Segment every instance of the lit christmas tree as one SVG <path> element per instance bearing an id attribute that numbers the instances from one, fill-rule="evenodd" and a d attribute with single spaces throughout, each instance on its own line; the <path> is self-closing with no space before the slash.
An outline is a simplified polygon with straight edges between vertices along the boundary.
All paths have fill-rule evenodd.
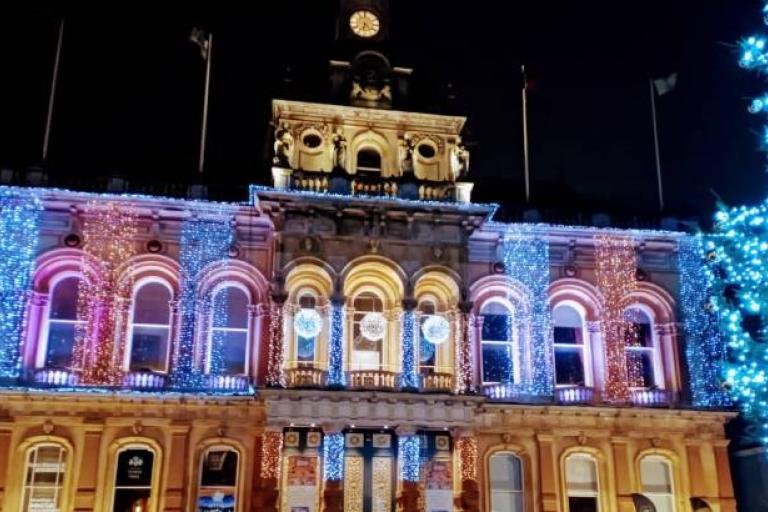
<path id="1" fill-rule="evenodd" d="M 761 204 L 752 207 L 722 208 L 716 215 L 716 234 L 707 241 L 707 256 L 710 261 L 710 274 L 715 299 L 713 306 L 719 313 L 728 348 L 728 358 L 725 368 L 725 378 L 733 399 L 740 407 L 746 419 L 759 427 L 763 443 L 768 442 L 768 199 Z M 742 51 L 739 63 L 741 67 L 763 74 L 768 73 L 768 39 L 764 36 L 751 36 L 741 42 Z M 749 111 L 753 113 L 768 113 L 768 93 L 751 101 Z M 768 150 L 768 124 L 763 133 L 763 147 Z M 768 25 L 768 2 L 763 9 L 764 21 Z"/>

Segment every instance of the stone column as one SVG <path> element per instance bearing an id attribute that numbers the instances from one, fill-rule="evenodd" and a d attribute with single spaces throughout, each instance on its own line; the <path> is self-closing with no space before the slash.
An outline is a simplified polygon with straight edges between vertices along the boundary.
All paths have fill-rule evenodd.
<path id="1" fill-rule="evenodd" d="M 283 312 L 284 304 L 286 297 L 283 295 L 273 296 L 270 306 L 269 351 L 267 365 L 267 386 L 272 387 L 285 387 L 284 363 L 284 359 Z"/>
<path id="2" fill-rule="evenodd" d="M 718 481 L 721 511 L 725 512 L 736 512 L 736 504 L 732 482 L 731 475 L 727 440 L 717 440 L 713 442 L 716 462 L 716 473 L 718 477 Z"/>
<path id="3" fill-rule="evenodd" d="M 328 364 L 328 375 L 327 382 L 328 386 L 340 388 L 344 386 L 346 382 L 344 368 L 345 322 L 344 314 L 345 298 L 342 294 L 334 294 L 331 298 L 330 324 Z"/>
<path id="4" fill-rule="evenodd" d="M 398 439 L 398 452 L 399 464 L 402 468 L 400 474 L 401 479 L 400 486 L 400 491 L 397 498 L 398 510 L 402 512 L 419 512 L 420 490 L 419 491 L 420 478 L 420 437 L 416 435 L 416 430 L 413 428 L 408 428 L 398 427 L 397 431 Z"/>
<path id="5" fill-rule="evenodd" d="M 415 311 L 417 303 L 414 298 L 410 297 L 403 300 L 402 325 L 401 331 L 402 363 L 401 387 L 403 391 L 418 391 L 419 386 L 416 359 L 415 334 L 416 323 L 414 310 Z"/>
<path id="6" fill-rule="evenodd" d="M 477 440 L 472 432 L 468 431 L 456 431 L 454 434 L 456 450 L 459 460 L 459 473 L 461 480 L 461 487 L 460 496 L 456 498 L 458 509 L 464 512 L 480 512 L 480 494 L 478 482 L 478 449 Z"/>
<path id="7" fill-rule="evenodd" d="M 36 292 L 32 292 L 29 307 L 24 336 L 24 340 L 23 367 L 30 370 L 38 367 L 38 357 L 40 350 L 39 346 L 42 326 L 44 321 L 44 312 L 49 300 L 48 294 L 43 294 Z M 45 360 L 44 355 L 40 354 L 40 367 L 44 366 Z"/>
<path id="8" fill-rule="evenodd" d="M 170 449 L 167 456 L 168 466 L 167 481 L 165 493 L 165 511 L 170 512 L 181 512 L 187 509 L 185 501 L 186 487 L 186 469 L 188 465 L 187 454 L 189 427 L 177 425 L 170 428 Z M 192 478 L 198 478 L 195 474 Z M 189 496 L 188 499 L 195 499 Z"/>
<path id="9" fill-rule="evenodd" d="M 476 365 L 474 363 L 474 352 L 472 332 L 472 313 L 473 303 L 470 301 L 463 301 L 458 304 L 459 310 L 459 326 L 458 345 L 456 348 L 456 391 L 459 393 L 471 392 L 475 391 L 474 378 Z M 475 339 L 481 339 L 476 336 Z"/>
<path id="10" fill-rule="evenodd" d="M 550 434 L 538 434 L 537 438 L 539 453 L 539 476 L 541 484 L 541 500 L 543 512 L 555 512 L 560 509 L 558 501 L 558 481 L 559 467 L 553 449 L 553 436 Z"/>
<path id="11" fill-rule="evenodd" d="M 343 494 L 344 462 L 344 436 L 341 425 L 323 425 L 324 434 L 323 455 L 323 477 L 325 482 L 322 499 L 323 507 L 323 512 L 343 512 L 344 501 Z"/>
<path id="12" fill-rule="evenodd" d="M 587 321 L 587 328 L 589 339 L 589 354 L 586 358 L 591 361 L 591 371 L 593 378 L 592 385 L 594 389 L 596 399 L 599 399 L 599 390 L 604 389 L 605 381 L 605 369 L 604 352 L 602 346 L 601 334 L 602 330 L 600 321 Z"/>
<path id="13" fill-rule="evenodd" d="M 283 428 L 271 426 L 266 428 L 261 437 L 260 464 L 259 476 L 252 501 L 252 510 L 260 512 L 278 512 L 280 505 L 279 499 L 280 495 L 280 473 L 282 458 Z"/>
<path id="14" fill-rule="evenodd" d="M 620 437 L 613 437 L 611 440 L 614 462 L 616 489 L 618 501 L 619 511 L 624 512 L 630 512 L 634 511 L 634 506 L 631 495 L 633 491 L 633 477 L 634 469 L 629 456 L 628 447 L 628 439 Z"/>
<path id="15" fill-rule="evenodd" d="M 99 472 L 98 466 L 103 427 L 102 425 L 89 425 L 84 433 L 83 439 L 82 458 L 75 487 L 73 509 L 77 512 L 84 512 L 96 510 L 95 498 L 97 493 L 97 484 Z"/>
<path id="16" fill-rule="evenodd" d="M 663 370 L 664 388 L 671 392 L 678 392 L 681 388 L 680 381 L 679 368 L 681 368 L 677 350 L 677 330 L 675 322 L 666 324 L 657 324 L 655 327 L 660 357 L 661 361 L 654 361 L 654 365 L 660 363 Z M 674 401 L 674 395 L 669 398 Z"/>
<path id="17" fill-rule="evenodd" d="M 12 453 L 10 445 L 11 441 L 12 433 L 10 430 L 2 430 L 0 433 L 0 468 L 3 468 L 0 471 L 0 507 L 2 507 L 3 499 L 4 498 L 9 495 L 9 490 L 7 487 L 7 478 L 9 473 L 8 469 L 10 460 L 12 457 Z M 23 478 L 18 480 L 23 483 Z M 19 467 L 15 469 L 19 472 Z"/>

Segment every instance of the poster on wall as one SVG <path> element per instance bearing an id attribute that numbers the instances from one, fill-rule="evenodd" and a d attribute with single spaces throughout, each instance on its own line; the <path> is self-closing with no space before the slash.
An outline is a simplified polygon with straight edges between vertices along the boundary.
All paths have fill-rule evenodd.
<path id="1" fill-rule="evenodd" d="M 291 512 L 316 512 L 318 481 L 317 469 L 318 465 L 318 458 L 315 456 L 310 456 L 290 455 L 287 461 L 286 482 L 285 505 L 284 510 Z"/>
<path id="2" fill-rule="evenodd" d="M 434 460 L 429 462 L 425 466 L 426 508 L 427 512 L 447 512 L 453 510 L 453 491 L 452 468 L 450 460 Z"/>

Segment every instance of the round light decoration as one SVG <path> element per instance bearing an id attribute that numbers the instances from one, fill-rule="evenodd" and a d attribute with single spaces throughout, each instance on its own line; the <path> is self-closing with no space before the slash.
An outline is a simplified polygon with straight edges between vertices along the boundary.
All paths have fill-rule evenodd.
<path id="1" fill-rule="evenodd" d="M 303 338 L 313 338 L 321 332 L 322 328 L 322 316 L 314 309 L 306 308 L 302 308 L 294 315 L 294 329 L 299 336 Z"/>
<path id="2" fill-rule="evenodd" d="M 377 312 L 370 312 L 363 317 L 360 323 L 360 330 L 362 335 L 367 339 L 371 341 L 376 341 L 380 340 L 384 337 L 386 326 L 386 320 L 382 314 Z"/>
<path id="3" fill-rule="evenodd" d="M 429 315 L 422 325 L 422 333 L 427 342 L 437 345 L 441 344 L 448 340 L 450 333 L 450 324 L 443 316 L 435 315 Z"/>

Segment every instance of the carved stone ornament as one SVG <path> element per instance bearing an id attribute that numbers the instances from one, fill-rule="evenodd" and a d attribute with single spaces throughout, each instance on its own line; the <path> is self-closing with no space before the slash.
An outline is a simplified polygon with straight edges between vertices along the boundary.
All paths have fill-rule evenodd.
<path id="1" fill-rule="evenodd" d="M 445 250 L 443 247 L 439 246 L 433 246 L 432 249 L 432 256 L 435 261 L 442 261 L 444 258 L 445 254 Z"/>
<path id="2" fill-rule="evenodd" d="M 368 242 L 368 252 L 372 254 L 378 254 L 380 247 L 381 243 L 380 240 L 374 239 L 370 239 Z"/>
<path id="3" fill-rule="evenodd" d="M 49 435 L 55 430 L 55 426 L 51 420 L 47 419 L 42 425 L 42 429 L 45 434 Z"/>
<path id="4" fill-rule="evenodd" d="M 223 425 L 219 425 L 221 426 L 217 427 L 217 436 L 221 438 L 225 437 L 226 432 L 224 427 Z"/>
<path id="5" fill-rule="evenodd" d="M 143 428 L 144 428 L 141 422 L 137 420 L 132 426 L 132 431 L 134 435 L 139 435 L 143 432 Z"/>
<path id="6" fill-rule="evenodd" d="M 506 432 L 500 435 L 503 443 L 506 445 L 510 444 L 512 440 L 512 436 L 510 433 Z"/>
<path id="7" fill-rule="evenodd" d="M 579 436 L 577 437 L 577 441 L 580 446 L 584 446 L 586 444 L 587 440 L 587 438 L 584 432 L 580 432 Z"/>
<path id="8" fill-rule="evenodd" d="M 302 252 L 307 253 L 313 253 L 317 252 L 318 248 L 318 242 L 312 237 L 307 236 L 301 239 L 300 244 L 300 248 Z"/>

